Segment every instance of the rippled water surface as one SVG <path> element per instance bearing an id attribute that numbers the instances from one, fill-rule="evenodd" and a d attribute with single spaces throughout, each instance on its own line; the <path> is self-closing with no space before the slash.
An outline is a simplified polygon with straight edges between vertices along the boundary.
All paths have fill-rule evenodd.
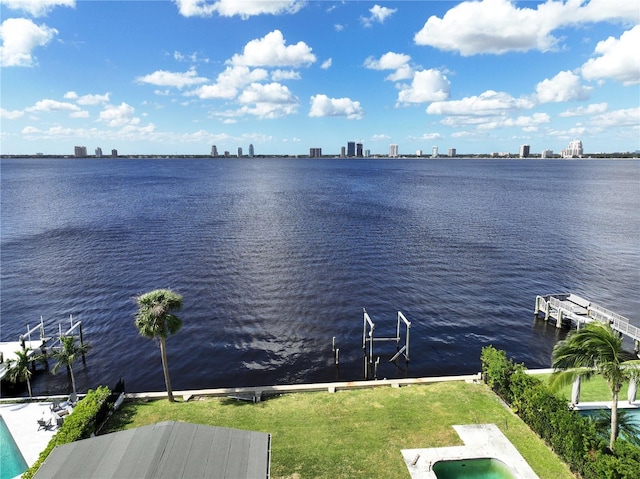
<path id="1" fill-rule="evenodd" d="M 480 348 L 491 343 L 530 367 L 547 367 L 553 343 L 564 334 L 532 317 L 536 294 L 572 291 L 640 323 L 640 161 L 459 160 L 304 160 L 282 159 L 221 160 L 1 160 L 1 338 L 10 342 L 43 316 L 50 333 L 71 314 L 83 323 L 85 338 L 94 345 L 84 364 L 75 367 L 80 390 L 103 384 L 112 385 L 122 376 L 129 391 L 164 389 L 158 344 L 139 336 L 132 321 L 136 308 L 132 296 L 160 287 L 169 287 L 184 295 L 183 329 L 168 341 L 169 361 L 174 389 L 362 379 L 362 309 L 367 308 L 381 337 L 395 334 L 397 310 L 411 320 L 410 365 L 388 363 L 396 344 L 377 342 L 375 354 L 381 357 L 378 377 L 429 376 L 478 372 Z M 33 393 L 67 392 L 66 376 L 37 375 Z M 333 336 L 340 350 L 340 369 L 334 366 L 331 348 Z"/>

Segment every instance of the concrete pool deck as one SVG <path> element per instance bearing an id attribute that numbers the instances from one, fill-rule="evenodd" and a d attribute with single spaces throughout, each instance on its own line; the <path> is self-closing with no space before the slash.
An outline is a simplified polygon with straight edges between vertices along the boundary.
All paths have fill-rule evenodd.
<path id="1" fill-rule="evenodd" d="M 431 467 L 438 461 L 445 460 L 473 459 L 480 458 L 491 458 L 500 460 L 509 467 L 517 479 L 539 479 L 535 473 L 513 445 L 494 424 L 476 424 L 472 425 L 454 425 L 453 427 L 464 442 L 463 446 L 416 449 L 406 449 L 401 451 L 405 462 L 412 479 L 438 479 Z"/>
<path id="2" fill-rule="evenodd" d="M 40 429 L 37 420 L 43 418 L 47 421 L 51 416 L 50 406 L 52 402 L 28 402 L 6 403 L 0 404 L 0 413 L 23 457 L 29 466 L 34 464 L 53 436 L 57 431 L 57 427 L 53 426 L 46 429 Z"/>

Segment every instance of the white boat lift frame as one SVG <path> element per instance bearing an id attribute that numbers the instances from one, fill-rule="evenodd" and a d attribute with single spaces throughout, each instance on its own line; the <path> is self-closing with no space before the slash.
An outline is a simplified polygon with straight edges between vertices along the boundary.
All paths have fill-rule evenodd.
<path id="1" fill-rule="evenodd" d="M 409 345 L 411 324 L 402 313 L 398 310 L 397 319 L 396 337 L 374 337 L 375 325 L 364 307 L 363 310 L 363 339 L 362 346 L 365 359 L 365 378 L 368 378 L 369 367 L 374 364 L 373 355 L 373 344 L 377 341 L 395 341 L 397 352 L 388 362 L 393 362 L 402 355 L 408 363 L 409 359 Z M 406 327 L 405 332 L 405 344 L 400 349 L 399 345 L 401 340 L 401 327 L 403 323 Z M 378 358 L 376 365 L 380 359 Z"/>

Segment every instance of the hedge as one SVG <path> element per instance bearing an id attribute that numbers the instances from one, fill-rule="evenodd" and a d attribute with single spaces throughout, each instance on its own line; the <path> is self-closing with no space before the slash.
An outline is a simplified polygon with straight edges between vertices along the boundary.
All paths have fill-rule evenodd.
<path id="1" fill-rule="evenodd" d="M 543 382 L 536 378 L 527 374 L 524 366 L 507 359 L 506 353 L 490 346 L 483 348 L 481 356 L 483 379 L 546 443 L 560 457 L 565 461 L 573 472 L 584 479 L 638 479 L 640 468 L 640 448 L 623 439 L 618 439 L 613 452 L 609 450 L 608 443 L 598 436 L 593 423 L 569 409 L 566 400 L 553 394 Z"/>
<path id="2" fill-rule="evenodd" d="M 111 392 L 109 388 L 105 386 L 101 386 L 95 390 L 89 390 L 85 397 L 79 401 L 73 410 L 73 413 L 67 416 L 63 424 L 50 441 L 44 451 L 40 453 L 37 461 L 22 475 L 22 479 L 30 479 L 34 476 L 36 472 L 56 446 L 65 444 L 90 437 L 94 433 L 97 426 L 96 421 L 100 411 L 107 407 Z"/>

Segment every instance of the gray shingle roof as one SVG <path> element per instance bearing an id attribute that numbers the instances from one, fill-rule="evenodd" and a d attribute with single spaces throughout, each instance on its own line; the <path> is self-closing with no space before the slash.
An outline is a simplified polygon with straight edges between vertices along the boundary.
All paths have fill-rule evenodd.
<path id="1" fill-rule="evenodd" d="M 270 434 L 266 433 L 170 421 L 95 437 L 56 447 L 35 475 L 33 479 L 74 478 L 109 479 L 124 478 L 138 479 L 147 478 L 195 479 L 204 478 L 227 479 L 261 479 L 269 477 L 270 465 Z"/>

